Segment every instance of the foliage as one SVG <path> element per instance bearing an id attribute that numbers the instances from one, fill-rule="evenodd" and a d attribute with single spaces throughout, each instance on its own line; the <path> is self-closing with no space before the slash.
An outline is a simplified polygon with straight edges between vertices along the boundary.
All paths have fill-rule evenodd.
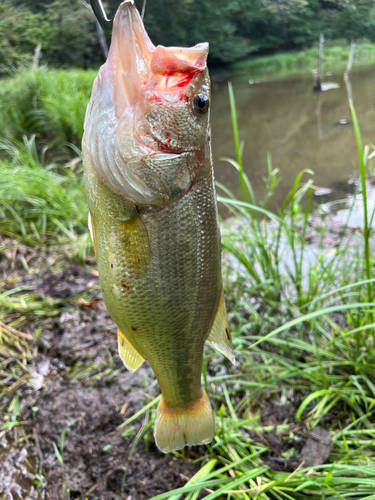
<path id="1" fill-rule="evenodd" d="M 373 0 L 214 0 L 148 0 L 144 24 L 154 44 L 187 46 L 204 41 L 210 42 L 210 62 L 216 64 L 228 63 L 243 58 L 252 53 L 264 53 L 308 47 L 317 42 L 320 32 L 324 32 L 327 39 L 345 38 L 349 40 L 363 38 L 375 41 L 375 6 Z M 60 67 L 75 66 L 84 68 L 99 64 L 103 61 L 98 41 L 93 14 L 78 0 L 49 0 L 45 1 L 17 0 L 5 0 L 0 7 L 0 74 L 25 59 L 30 60 L 37 42 L 42 43 L 42 62 Z M 110 18 L 115 12 L 120 0 L 108 0 L 105 5 Z M 142 7 L 142 0 L 137 0 L 138 8 Z"/>
<path id="2" fill-rule="evenodd" d="M 42 48 L 42 61 L 46 64 L 63 67 L 68 66 L 75 66 L 86 67 L 99 64 L 101 60 L 101 54 L 97 41 L 96 30 L 91 13 L 86 9 L 79 0 L 57 0 L 40 4 L 39 8 L 31 2 L 17 2 L 15 7 L 10 0 L 6 0 L 0 4 L 0 74 L 6 74 L 10 68 L 17 66 L 23 61 L 31 62 L 36 45 L 41 42 Z"/>
<path id="3" fill-rule="evenodd" d="M 268 76 L 278 76 L 284 74 L 297 73 L 309 71 L 315 69 L 317 64 L 319 48 L 317 46 L 299 51 L 280 52 L 275 54 L 264 56 L 255 56 L 242 61 L 235 62 L 228 67 L 238 74 L 239 79 L 243 73 L 243 77 L 247 82 L 250 77 L 258 78 Z M 330 69 L 344 70 L 347 66 L 350 50 L 350 44 L 330 46 L 329 42 L 324 49 L 324 67 Z M 366 65 L 374 63 L 375 59 L 375 44 L 363 42 L 356 44 L 354 60 L 356 64 Z"/>
<path id="4" fill-rule="evenodd" d="M 243 57 L 250 52 L 248 41 L 244 37 L 238 36 L 236 23 L 242 12 L 242 3 L 238 1 L 214 0 L 181 0 L 177 2 L 170 0 L 164 0 L 162 9 L 159 2 L 148 2 L 147 7 L 147 13 L 145 17 L 145 24 L 151 38 L 155 44 L 174 45 L 186 46 L 206 41 L 210 42 L 210 56 L 213 60 L 227 62 Z"/>
<path id="5" fill-rule="evenodd" d="M 24 137 L 23 143 L 12 143 L 8 141 L 1 141 L 0 148 L 8 154 L 7 160 L 0 161 L 0 176 L 2 180 L 0 187 L 0 223 L 3 233 L 22 238 L 27 244 L 42 244 L 48 237 L 54 241 L 57 237 L 66 236 L 71 243 L 77 243 L 81 234 L 82 243 L 87 242 L 87 208 L 84 192 L 82 172 L 60 167 L 53 163 L 45 164 L 45 148 L 39 158 L 36 148 L 34 136 L 29 141 Z"/>
<path id="6" fill-rule="evenodd" d="M 88 10 L 84 8 L 80 0 L 55 0 L 45 7 L 45 16 L 51 28 L 51 34 L 49 43 L 45 49 L 45 60 L 49 63 L 61 67 L 77 66 L 85 68 L 101 62 L 101 53 L 98 47 L 95 25 L 92 21 L 92 15 Z"/>
<path id="7" fill-rule="evenodd" d="M 13 7 L 10 1 L 0 2 L 0 73 L 6 73 L 14 64 L 19 64 L 23 61 L 30 61 L 35 47 L 39 42 L 45 45 L 49 39 L 51 31 L 49 24 L 43 15 L 32 12 L 26 8 L 22 7 L 18 8 Z"/>
<path id="8" fill-rule="evenodd" d="M 13 77 L 3 80 L 0 89 L 0 122 L 1 134 L 3 138 L 21 140 L 23 135 L 35 135 L 40 138 L 51 147 L 57 145 L 61 147 L 64 142 L 69 142 L 79 146 L 83 135 L 83 126 L 85 111 L 90 95 L 95 72 L 74 70 L 68 72 L 60 70 L 47 70 L 44 67 L 32 70 L 22 70 L 14 73 Z"/>

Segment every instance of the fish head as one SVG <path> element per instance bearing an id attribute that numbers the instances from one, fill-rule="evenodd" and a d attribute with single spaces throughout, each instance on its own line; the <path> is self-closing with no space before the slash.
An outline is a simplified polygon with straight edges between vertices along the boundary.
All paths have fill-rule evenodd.
<path id="1" fill-rule="evenodd" d="M 202 151 L 206 142 L 209 123 L 209 112 L 210 89 L 207 68 L 205 67 L 208 48 L 207 44 L 200 44 L 192 48 L 173 48 L 157 47 L 151 60 L 152 77 L 140 90 L 140 98 L 137 104 L 134 122 L 137 140 L 144 141 L 153 151 L 176 153 Z"/>
<path id="2" fill-rule="evenodd" d="M 208 43 L 202 43 L 190 48 L 154 46 L 147 34 L 140 16 L 132 0 L 127 0 L 120 5 L 114 20 L 112 41 L 107 61 L 101 68 L 94 84 L 91 98 L 86 114 L 83 147 L 84 153 L 93 169 L 113 191 L 139 205 L 165 205 L 178 199 L 188 192 L 197 180 L 203 167 L 210 161 L 210 135 L 209 118 L 210 84 L 206 63 L 208 52 Z"/>

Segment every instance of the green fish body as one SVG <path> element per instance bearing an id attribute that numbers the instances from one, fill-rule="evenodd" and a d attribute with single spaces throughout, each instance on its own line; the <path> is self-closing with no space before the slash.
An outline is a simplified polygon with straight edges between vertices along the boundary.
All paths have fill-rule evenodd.
<path id="1" fill-rule="evenodd" d="M 118 326 L 119 353 L 128 369 L 135 370 L 147 359 L 159 382 L 162 394 L 155 421 L 155 437 L 158 447 L 165 452 L 211 441 L 215 432 L 211 405 L 201 385 L 201 371 L 204 342 L 208 341 L 233 361 L 233 354 L 222 289 L 220 238 L 211 154 L 208 110 L 209 82 L 206 65 L 207 43 L 188 49 L 154 47 L 148 38 L 132 0 L 121 3 L 115 19 L 113 38 L 107 63 L 101 69 L 94 86 L 86 117 L 83 145 L 86 189 L 90 213 L 90 222 L 98 266 L 103 298 L 109 313 Z"/>

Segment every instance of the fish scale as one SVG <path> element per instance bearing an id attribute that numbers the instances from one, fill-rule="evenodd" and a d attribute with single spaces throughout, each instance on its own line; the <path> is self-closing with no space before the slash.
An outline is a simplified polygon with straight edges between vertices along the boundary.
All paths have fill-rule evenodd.
<path id="1" fill-rule="evenodd" d="M 139 214 L 148 234 L 151 259 L 149 264 L 137 274 L 119 252 L 123 235 L 119 232 L 117 222 L 119 215 L 134 208 L 115 197 L 92 173 L 93 178 L 87 179 L 90 212 L 95 222 L 98 241 L 98 256 L 99 272 L 104 299 L 109 312 L 121 330 L 127 332 L 127 338 L 139 353 L 149 361 L 159 381 L 164 396 L 176 406 L 183 406 L 194 400 L 201 387 L 200 373 L 204 343 L 212 325 L 217 308 L 221 288 L 220 259 L 220 234 L 215 220 L 216 210 L 201 210 L 202 206 L 210 205 L 213 209 L 216 203 L 211 183 L 207 177 L 202 176 L 198 185 L 178 202 L 161 210 L 145 210 Z M 110 267 L 113 262 L 121 262 L 121 266 Z M 177 384 L 172 382 L 177 376 Z M 110 248 L 105 242 L 110 241 Z"/>

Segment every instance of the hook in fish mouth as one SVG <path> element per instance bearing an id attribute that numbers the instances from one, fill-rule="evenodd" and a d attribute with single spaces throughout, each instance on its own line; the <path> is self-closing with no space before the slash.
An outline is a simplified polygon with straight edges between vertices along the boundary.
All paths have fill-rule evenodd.
<path id="1" fill-rule="evenodd" d="M 90 0 L 90 3 L 96 18 L 105 33 L 111 34 L 113 29 L 114 16 L 110 19 L 108 19 L 103 6 L 101 0 Z M 141 18 L 143 19 L 146 5 L 146 0 L 143 1 Z M 135 2 L 132 0 L 125 0 L 124 4 L 127 1 L 133 4 Z"/>

